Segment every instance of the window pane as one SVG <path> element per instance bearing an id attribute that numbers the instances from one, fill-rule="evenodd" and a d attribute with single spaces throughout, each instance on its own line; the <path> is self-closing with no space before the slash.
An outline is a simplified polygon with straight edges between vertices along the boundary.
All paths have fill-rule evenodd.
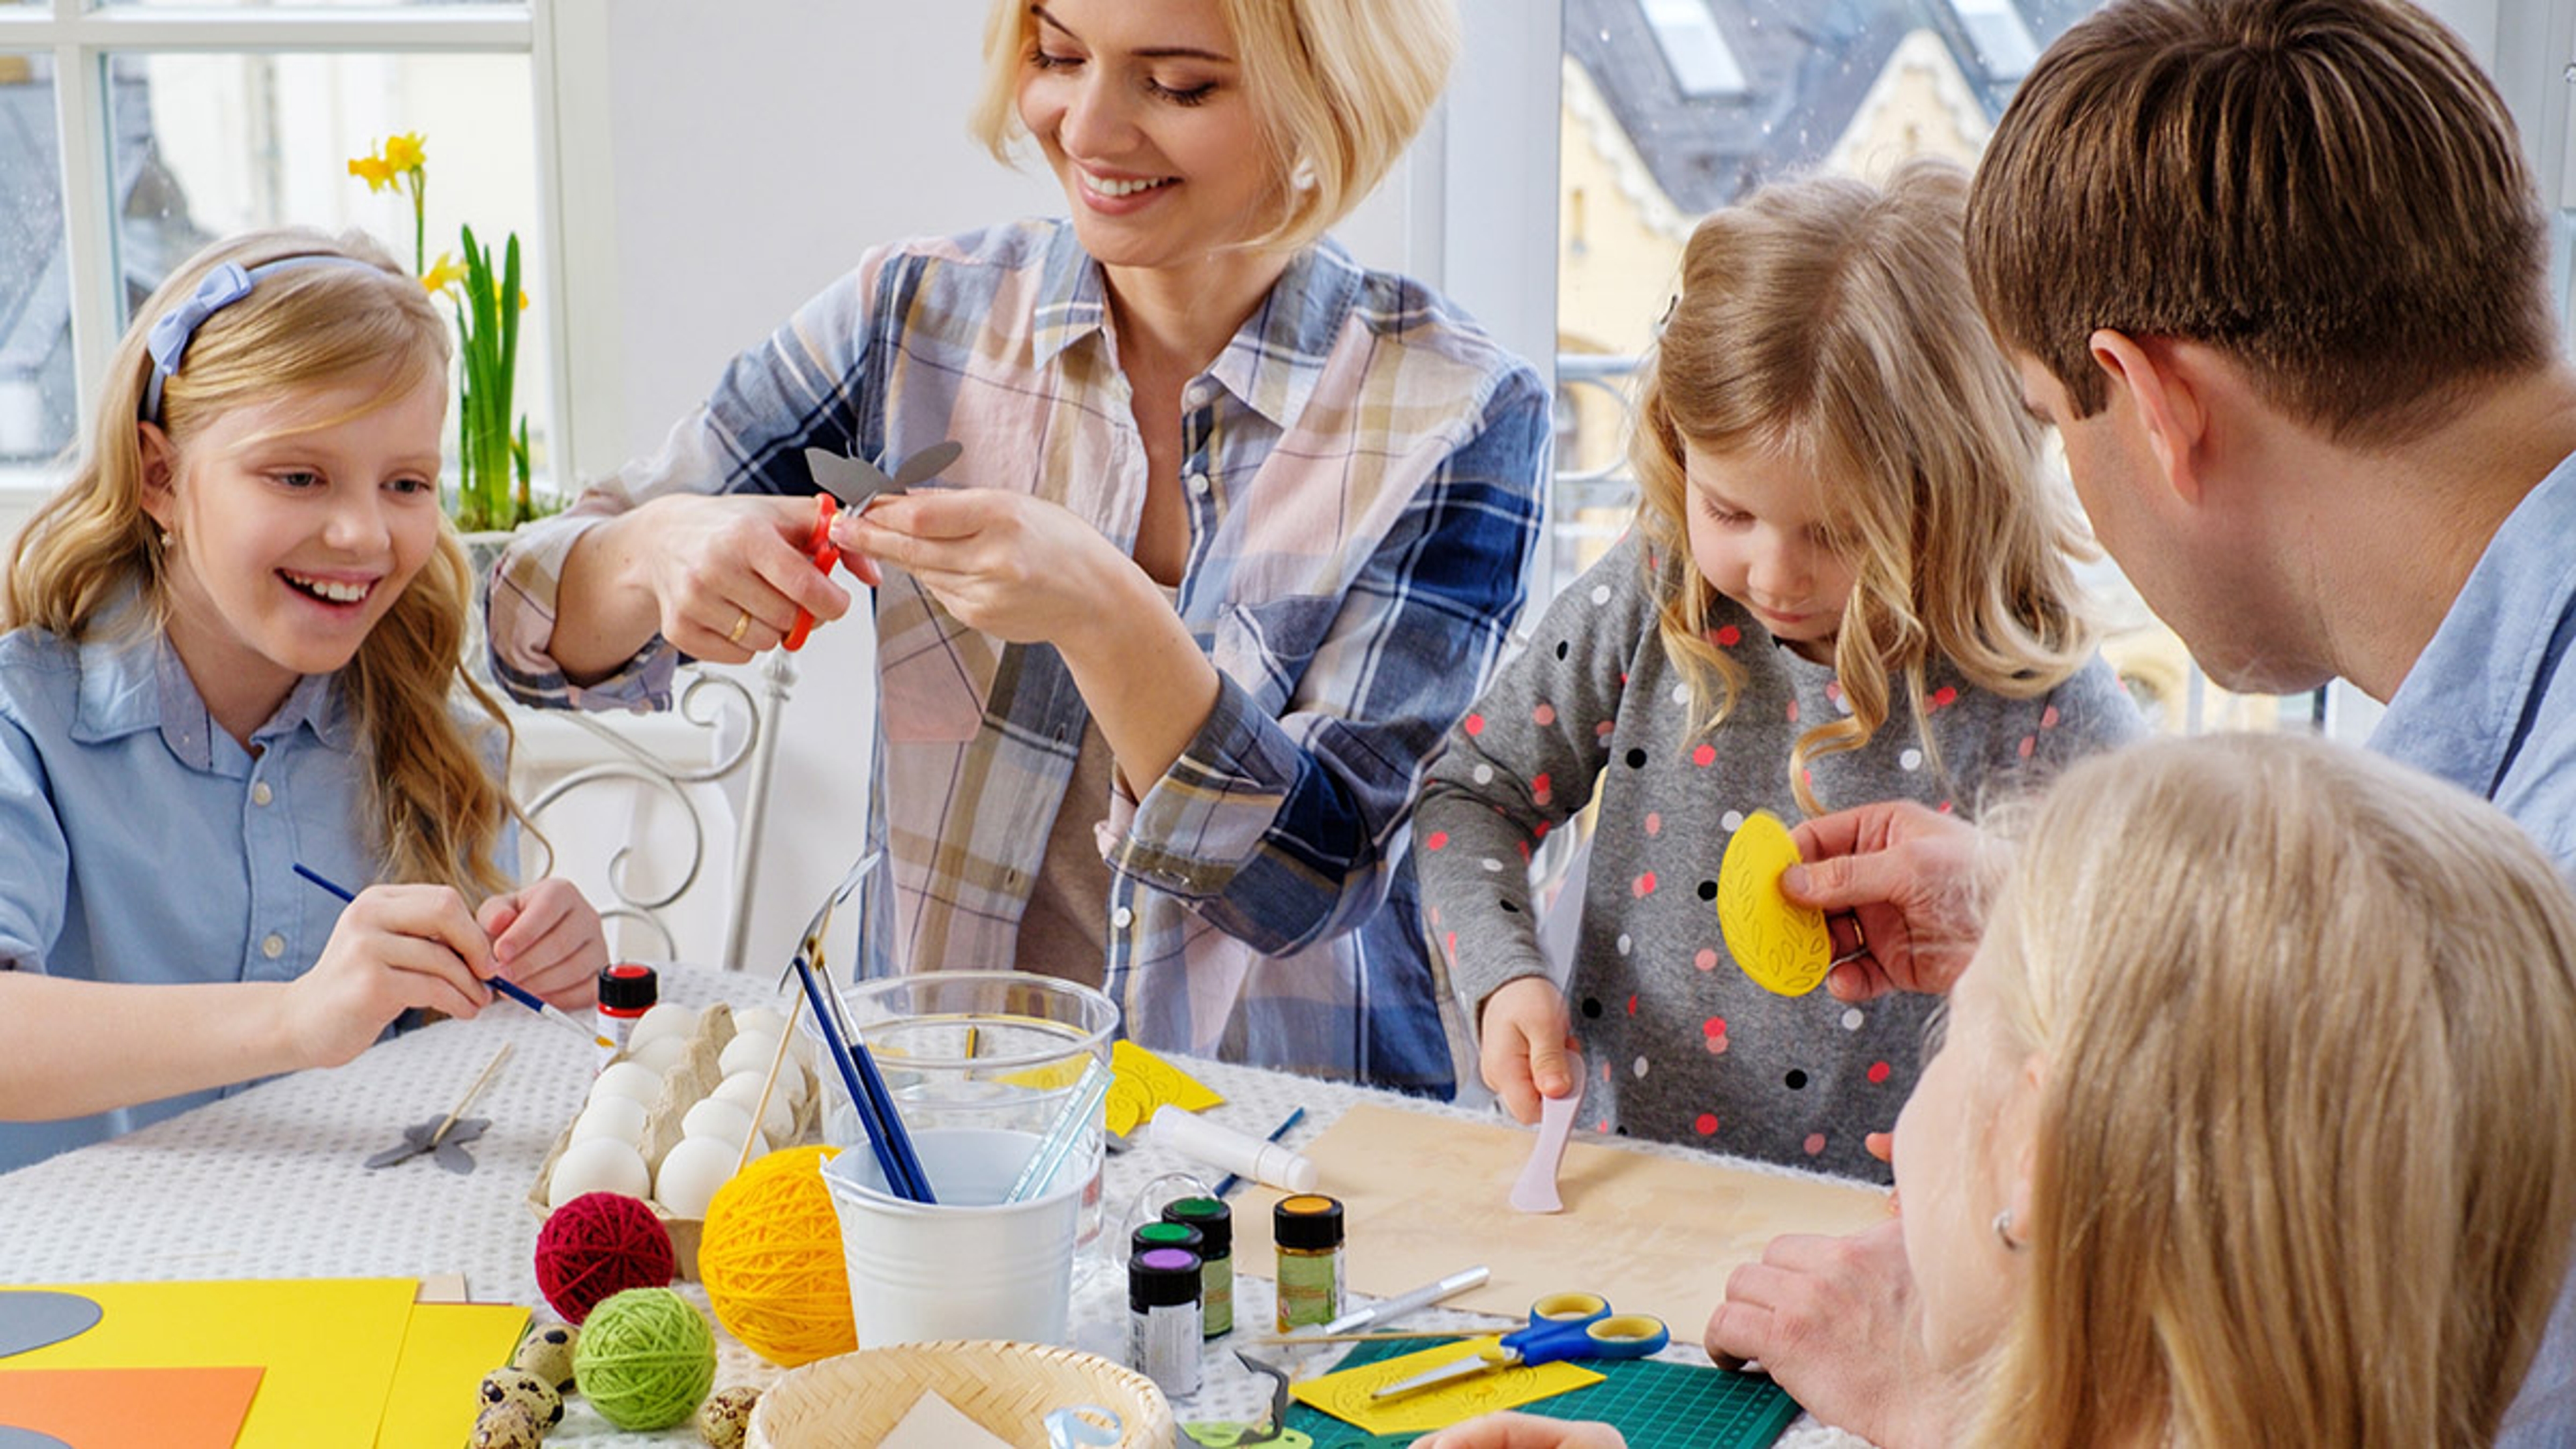
<path id="1" fill-rule="evenodd" d="M 1769 180 L 1821 171 L 1878 177 L 1910 155 L 1940 155 L 1972 167 L 2014 87 L 2046 45 L 2094 5 L 2094 0 L 1958 0 L 1822 6 L 1811 0 L 1566 0 L 1560 185 L 1558 470 L 1550 520 L 1554 578 L 1568 583 L 1630 524 L 1635 485 L 1624 455 L 1636 367 L 1675 291 L 1681 255 L 1694 223 Z M 2263 727 L 2308 719 L 2312 699 L 2234 698 L 2200 680 L 2180 642 L 2149 613 L 2126 581 L 2106 561 L 2086 579 L 2115 626 L 2106 650 L 2150 711 L 2169 728 Z"/>
<path id="2" fill-rule="evenodd" d="M 416 261 L 410 196 L 396 185 L 378 193 L 349 171 L 349 160 L 377 153 L 391 134 L 418 133 L 426 155 L 426 217 L 420 261 L 430 265 L 460 248 L 459 228 L 469 224 L 498 264 L 509 235 L 520 236 L 527 310 L 521 319 L 516 405 L 530 420 L 533 471 L 547 478 L 551 289 L 533 254 L 537 208 L 529 60 L 524 56 L 447 55 L 159 54 L 115 56 L 110 65 L 124 306 L 130 313 L 174 266 L 213 238 L 281 223 L 367 231 L 408 265 Z M 455 465 L 452 402 L 448 464 Z"/>
<path id="3" fill-rule="evenodd" d="M 74 433 L 77 383 L 70 339 L 70 297 L 60 183 L 61 169 L 51 57 L 0 53 L 0 465 L 48 459 L 63 451 Z"/>
<path id="4" fill-rule="evenodd" d="M 153 9 L 183 8 L 194 9 L 295 9 L 344 11 L 463 4 L 492 5 L 496 0 L 98 0 L 102 6 Z M 514 5 L 507 8 L 524 9 L 525 5 Z"/>

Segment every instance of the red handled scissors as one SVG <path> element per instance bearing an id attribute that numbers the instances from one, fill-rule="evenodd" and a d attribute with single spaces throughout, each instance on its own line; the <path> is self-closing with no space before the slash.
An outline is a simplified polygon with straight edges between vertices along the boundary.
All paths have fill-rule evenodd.
<path id="1" fill-rule="evenodd" d="M 962 444 L 949 439 L 920 451 L 890 475 L 866 459 L 846 457 L 818 448 L 805 449 L 805 457 L 818 490 L 816 520 L 806 549 L 818 569 L 828 574 L 839 562 L 841 551 L 831 538 L 831 526 L 839 511 L 862 512 L 874 499 L 924 484 L 955 462 L 962 453 Z M 801 649 L 815 621 L 810 611 L 802 610 L 782 643 L 790 652 Z"/>
<path id="2" fill-rule="evenodd" d="M 1612 1314 L 1607 1299 L 1589 1292 L 1559 1292 L 1540 1297 L 1531 1306 L 1528 1327 L 1503 1336 L 1495 1346 L 1372 1390 L 1372 1400 L 1393 1399 L 1497 1370 L 1575 1359 L 1639 1358 L 1658 1352 L 1669 1344 L 1668 1327 L 1661 1319 L 1641 1314 Z"/>

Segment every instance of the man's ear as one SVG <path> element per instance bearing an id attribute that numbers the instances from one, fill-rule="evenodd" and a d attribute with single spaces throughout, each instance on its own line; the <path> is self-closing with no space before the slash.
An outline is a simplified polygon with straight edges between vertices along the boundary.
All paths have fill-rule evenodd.
<path id="1" fill-rule="evenodd" d="M 2112 329 L 2096 329 L 2088 340 L 2090 356 L 2106 375 L 2115 403 L 2125 397 L 2157 458 L 2167 486 L 2185 503 L 2199 504 L 2204 484 L 2204 447 L 2209 435 L 2209 412 L 2202 382 L 2188 367 L 2178 365 L 2175 351 Z"/>
<path id="2" fill-rule="evenodd" d="M 141 463 L 140 490 L 142 510 L 166 530 L 170 527 L 176 508 L 174 481 L 177 463 L 175 448 L 159 425 L 150 421 L 138 421 L 137 426 L 138 455 Z"/>

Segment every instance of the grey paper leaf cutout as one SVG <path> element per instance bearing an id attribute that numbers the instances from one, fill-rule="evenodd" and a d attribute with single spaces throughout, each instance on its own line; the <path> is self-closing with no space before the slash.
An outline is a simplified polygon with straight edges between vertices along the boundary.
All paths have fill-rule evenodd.
<path id="1" fill-rule="evenodd" d="M 39 1290 L 0 1290 L 0 1359 L 77 1337 L 98 1323 L 103 1311 L 94 1300 L 76 1294 Z"/>

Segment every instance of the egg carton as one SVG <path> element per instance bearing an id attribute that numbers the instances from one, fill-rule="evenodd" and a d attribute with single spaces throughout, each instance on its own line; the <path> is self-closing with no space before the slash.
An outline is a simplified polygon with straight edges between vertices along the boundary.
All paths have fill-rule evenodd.
<path id="1" fill-rule="evenodd" d="M 658 1174 L 663 1158 L 683 1138 L 682 1121 L 690 1107 L 710 1095 L 726 1076 L 718 1066 L 724 1048 L 737 1035 L 729 1006 L 720 1002 L 703 1008 L 681 1060 L 662 1071 L 662 1089 L 647 1110 L 641 1149 L 649 1171 Z M 820 1142 L 821 1093 L 800 1038 L 791 1032 L 786 1061 L 780 1065 L 780 1091 L 791 1071 L 801 1079 L 804 1089 L 787 1138 L 768 1142 L 771 1150 Z M 650 1197 L 644 1201 L 671 1237 L 679 1278 L 695 1280 L 704 1220 L 676 1216 Z M 556 1165 L 571 1142 L 572 1122 L 568 1120 L 551 1145 L 525 1198 L 528 1210 L 541 1223 L 551 1212 L 548 1187 Z M 609 1063 L 631 1060 L 629 1052 L 621 1049 Z"/>

